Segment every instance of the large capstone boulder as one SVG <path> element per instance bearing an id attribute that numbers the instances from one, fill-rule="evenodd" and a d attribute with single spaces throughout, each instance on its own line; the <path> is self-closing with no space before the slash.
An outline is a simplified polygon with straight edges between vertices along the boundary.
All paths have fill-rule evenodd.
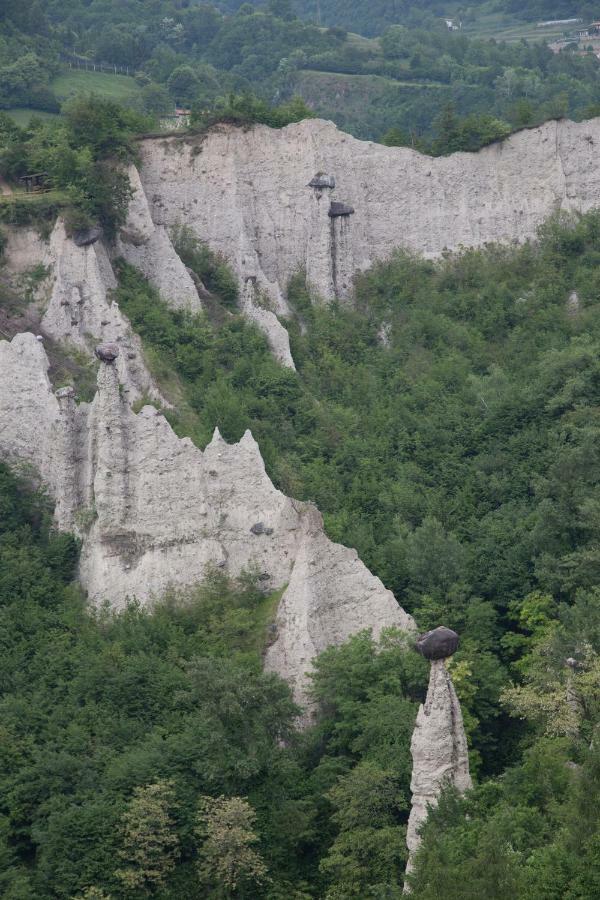
<path id="1" fill-rule="evenodd" d="M 98 359 L 106 363 L 111 363 L 115 361 L 119 355 L 119 348 L 117 344 L 113 343 L 105 343 L 97 346 L 95 349 L 95 354 Z"/>
<path id="2" fill-rule="evenodd" d="M 93 226 L 89 228 L 78 230 L 73 233 L 73 242 L 79 247 L 83 247 L 91 245 L 97 242 L 102 236 L 102 229 L 98 226 Z"/>
<path id="3" fill-rule="evenodd" d="M 317 190 L 330 189 L 334 189 L 336 185 L 335 177 L 324 173 L 317 173 L 311 180 L 308 186 Z"/>
<path id="4" fill-rule="evenodd" d="M 452 656 L 458 648 L 459 642 L 459 636 L 455 631 L 443 626 L 441 626 L 419 636 L 416 642 L 416 648 L 427 660 L 437 660 L 446 658 Z"/>
<path id="5" fill-rule="evenodd" d="M 346 203 L 339 201 L 332 201 L 330 206 L 329 215 L 332 218 L 343 217 L 352 215 L 355 211 L 353 207 Z"/>

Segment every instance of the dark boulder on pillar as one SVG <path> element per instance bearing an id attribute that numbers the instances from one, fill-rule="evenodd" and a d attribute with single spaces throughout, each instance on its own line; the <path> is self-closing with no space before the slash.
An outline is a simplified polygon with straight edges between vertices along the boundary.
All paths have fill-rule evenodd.
<path id="1" fill-rule="evenodd" d="M 353 207 L 344 202 L 338 201 L 332 201 L 330 206 L 329 215 L 332 218 L 343 217 L 353 215 L 355 211 Z"/>
<path id="2" fill-rule="evenodd" d="M 119 347 L 114 343 L 107 343 L 96 346 L 95 350 L 95 354 L 98 359 L 106 363 L 111 363 L 115 361 L 119 355 Z"/>
<path id="3" fill-rule="evenodd" d="M 97 242 L 101 238 L 103 233 L 101 228 L 98 226 L 93 226 L 85 229 L 78 230 L 73 233 L 73 242 L 79 247 L 84 247 L 89 246 Z"/>
<path id="4" fill-rule="evenodd" d="M 336 185 L 335 177 L 321 172 L 315 175 L 308 185 L 310 187 L 318 190 L 329 189 L 333 190 Z"/>
<path id="5" fill-rule="evenodd" d="M 426 659 L 431 660 L 443 659 L 452 656 L 458 648 L 459 644 L 459 636 L 455 631 L 443 626 L 441 626 L 419 636 L 416 642 L 416 648 Z"/>

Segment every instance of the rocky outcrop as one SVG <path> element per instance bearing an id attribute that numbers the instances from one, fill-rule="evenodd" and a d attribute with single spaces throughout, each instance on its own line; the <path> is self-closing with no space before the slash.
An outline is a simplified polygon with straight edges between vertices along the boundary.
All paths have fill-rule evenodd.
<path id="1" fill-rule="evenodd" d="M 165 301 L 175 308 L 180 308 L 195 312 L 201 311 L 201 304 L 197 289 L 186 267 L 177 254 L 172 244 L 166 227 L 161 224 L 155 224 L 151 216 L 148 201 L 141 184 L 139 173 L 132 165 L 129 169 L 130 184 L 133 190 L 133 195 L 129 205 L 127 220 L 120 232 L 116 244 L 116 253 L 141 271 L 145 276 L 157 289 Z"/>
<path id="2" fill-rule="evenodd" d="M 242 312 L 249 321 L 253 323 L 265 334 L 272 353 L 276 360 L 286 367 L 295 370 L 295 364 L 291 353 L 289 336 L 287 331 L 273 312 L 260 306 L 256 293 L 256 286 L 254 278 L 248 278 L 241 295 L 240 307 Z"/>
<path id="3" fill-rule="evenodd" d="M 121 349 L 118 365 L 122 390 L 132 403 L 144 396 L 166 405 L 145 364 L 141 342 L 132 331 L 129 322 L 112 295 L 117 283 L 106 246 L 98 235 L 94 240 L 77 243 L 67 235 L 64 222 L 59 218 L 46 242 L 30 230 L 10 229 L 7 255 L 8 271 L 18 285 L 35 266 L 44 266 L 47 276 L 39 283 L 33 301 L 39 310 L 41 332 L 66 346 L 92 357 L 94 345 L 101 342 L 115 342 Z"/>
<path id="4" fill-rule="evenodd" d="M 18 334 L 10 341 L 0 341 L 0 459 L 15 463 L 30 463 L 47 481 L 52 482 L 52 430 L 58 415 L 58 404 L 47 376 L 48 363 L 44 347 L 32 334 Z"/>
<path id="5" fill-rule="evenodd" d="M 600 140 L 600 118 L 586 122 L 554 121 L 516 134 L 477 153 L 460 153 L 433 159 L 406 148 L 389 148 L 345 135 L 329 122 L 310 119 L 276 131 L 260 125 L 248 130 L 227 126 L 218 127 L 205 137 L 148 139 L 141 144 L 141 181 L 153 223 L 160 229 L 185 221 L 199 237 L 230 260 L 243 285 L 249 276 L 272 298 L 276 312 L 286 312 L 285 293 L 290 277 L 302 267 L 315 290 L 325 299 L 349 296 L 354 274 L 401 247 L 432 257 L 446 249 L 524 240 L 535 235 L 536 228 L 556 209 L 585 211 L 600 204 L 600 177 L 596 159 Z M 331 209 L 347 211 L 331 218 Z"/>
<path id="6" fill-rule="evenodd" d="M 417 642 L 417 646 L 426 658 L 432 660 L 428 690 L 425 702 L 419 709 L 411 743 L 411 752 L 413 759 L 413 769 L 411 782 L 412 806 L 407 829 L 407 845 L 409 852 L 407 874 L 412 870 L 413 859 L 420 842 L 419 830 L 427 818 L 429 808 L 436 805 L 443 787 L 451 784 L 461 793 L 472 786 L 469 770 L 468 750 L 460 705 L 446 663 L 446 657 L 453 653 L 458 644 L 458 634 L 442 627 L 420 637 Z"/>
<path id="7" fill-rule="evenodd" d="M 354 551 L 328 541 L 320 515 L 312 505 L 291 500 L 274 487 L 265 470 L 259 448 L 248 431 L 238 444 L 228 445 L 217 432 L 203 453 L 188 439 L 179 439 L 161 414 L 149 404 L 135 415 L 120 388 L 117 346 L 99 346 L 98 392 L 92 404 L 76 404 L 73 390 L 60 390 L 54 396 L 47 378 L 48 363 L 42 344 L 30 333 L 0 344 L 0 456 L 30 462 L 42 475 L 57 501 L 56 516 L 60 528 L 78 531 L 82 539 L 80 579 L 93 602 L 109 601 L 116 608 L 133 596 L 147 602 L 170 587 L 184 588 L 202 580 L 209 566 L 217 566 L 234 575 L 254 569 L 266 590 L 283 589 L 273 640 L 266 657 L 266 666 L 292 682 L 297 700 L 306 701 L 306 674 L 316 653 L 370 626 L 376 635 L 387 625 L 412 630 L 415 624 L 376 577 L 369 573 Z"/>

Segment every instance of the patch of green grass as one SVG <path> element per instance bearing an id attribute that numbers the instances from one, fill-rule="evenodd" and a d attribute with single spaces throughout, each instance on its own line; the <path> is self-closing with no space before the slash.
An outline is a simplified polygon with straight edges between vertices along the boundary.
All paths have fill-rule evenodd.
<path id="1" fill-rule="evenodd" d="M 253 625 L 248 635 L 248 639 L 249 649 L 255 650 L 262 655 L 275 638 L 275 634 L 270 632 L 270 627 L 274 622 L 276 617 L 279 604 L 287 588 L 287 584 L 281 588 L 267 595 L 262 599 L 254 610 Z"/>
<path id="2" fill-rule="evenodd" d="M 48 374 L 54 389 L 69 386 L 74 387 L 79 401 L 88 402 L 92 401 L 96 392 L 96 382 L 98 363 L 92 356 L 77 348 L 68 342 L 58 342 L 46 336 L 44 344 L 50 363 Z"/>
<path id="3" fill-rule="evenodd" d="M 74 69 L 69 69 L 56 77 L 51 83 L 51 87 L 57 97 L 61 101 L 65 100 L 74 95 L 81 93 L 94 93 L 118 102 L 126 102 L 139 94 L 140 88 L 133 77 L 128 76 Z"/>
<path id="4" fill-rule="evenodd" d="M 531 22 L 523 22 L 497 13 L 479 17 L 464 27 L 463 32 L 470 37 L 475 37 L 487 39 L 492 38 L 510 43 L 525 40 L 532 42 L 548 42 L 564 36 L 565 32 L 573 31 L 575 26 L 561 25 L 548 26 L 543 28 L 538 27 L 539 19 Z"/>
<path id="5" fill-rule="evenodd" d="M 27 126 L 32 118 L 39 118 L 45 120 L 51 120 L 59 117 L 57 113 L 55 113 L 28 108 L 17 108 L 7 110 L 8 115 L 13 119 L 18 126 L 23 127 Z"/>

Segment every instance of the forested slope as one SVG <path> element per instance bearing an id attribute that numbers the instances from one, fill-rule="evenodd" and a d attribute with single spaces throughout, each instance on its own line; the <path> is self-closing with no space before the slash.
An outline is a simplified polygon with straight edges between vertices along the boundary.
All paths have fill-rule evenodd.
<path id="1" fill-rule="evenodd" d="M 216 424 L 230 441 L 251 427 L 272 475 L 286 492 L 318 502 L 332 536 L 355 547 L 424 628 L 445 622 L 463 635 L 451 670 L 465 713 L 477 789 L 463 801 L 447 796 L 427 829 L 413 889 L 416 898 L 463 897 L 594 897 L 598 882 L 597 748 L 599 671 L 597 399 L 600 373 L 597 267 L 600 244 L 599 214 L 591 213 L 577 222 L 550 222 L 542 231 L 539 245 L 468 252 L 432 264 L 400 254 L 357 280 L 355 309 L 311 306 L 300 276 L 289 286 L 295 317 L 289 321 L 298 373 L 278 367 L 260 336 L 215 295 L 209 318 L 170 311 L 134 268 L 122 264 L 117 300 L 141 335 L 156 375 L 178 405 L 169 415 L 176 428 L 203 446 Z M 185 597 L 166 597 L 152 613 L 132 605 L 124 613 L 90 612 L 71 582 L 78 551 L 74 539 L 52 533 L 48 504 L 3 467 L 0 485 L 3 770 L 1 881 L 5 897 L 17 898 L 235 896 L 356 898 L 401 895 L 410 770 L 409 741 L 425 678 L 424 663 L 395 636 L 385 637 L 378 653 L 367 635 L 322 655 L 314 682 L 320 720 L 302 736 L 294 734 L 294 708 L 285 684 L 261 673 L 260 660 L 277 600 L 248 579 L 231 584 L 221 574 Z M 205 276 L 206 256 L 198 250 L 187 261 Z M 223 829 L 235 827 L 236 843 L 223 843 Z"/>

